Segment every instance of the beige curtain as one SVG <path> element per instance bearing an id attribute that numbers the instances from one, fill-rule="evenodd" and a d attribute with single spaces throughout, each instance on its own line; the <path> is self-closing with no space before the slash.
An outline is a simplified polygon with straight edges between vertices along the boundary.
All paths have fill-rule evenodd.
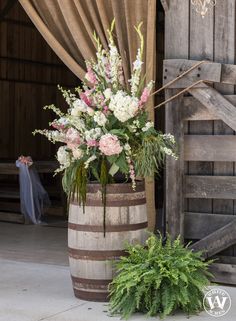
<path id="1" fill-rule="evenodd" d="M 133 60 L 135 59 L 136 51 L 139 46 L 138 37 L 133 27 L 143 20 L 142 32 L 145 38 L 145 69 L 147 82 L 155 78 L 156 56 L 155 44 L 156 24 L 156 0 L 19 0 L 24 9 L 47 42 L 59 57 L 78 78 L 82 79 L 85 73 L 85 65 L 84 60 L 95 57 L 96 48 L 93 37 L 94 30 L 100 38 L 104 47 L 107 47 L 107 31 L 113 18 L 115 18 L 116 22 L 115 32 L 117 44 L 124 63 L 124 70 L 126 83 L 129 78 Z M 154 184 L 152 178 L 146 180 L 146 186 L 148 202 L 148 212 L 149 228 L 153 229 L 155 225 L 155 217 Z M 150 101 L 148 107 L 150 119 L 154 118 L 153 102 Z"/>

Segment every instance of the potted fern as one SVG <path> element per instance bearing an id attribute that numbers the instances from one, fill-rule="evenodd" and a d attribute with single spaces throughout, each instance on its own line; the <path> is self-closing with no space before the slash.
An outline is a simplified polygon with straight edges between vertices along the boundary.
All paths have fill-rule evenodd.
<path id="1" fill-rule="evenodd" d="M 158 315 L 163 318 L 174 312 L 177 309 L 181 309 L 189 315 L 200 312 L 203 308 L 203 291 L 210 283 L 208 278 L 213 276 L 208 272 L 209 264 L 213 261 L 205 262 L 201 259 L 201 252 L 194 253 L 182 244 L 179 238 L 173 242 L 169 237 L 164 245 L 162 237 L 151 235 L 146 242 L 146 247 L 141 245 L 128 245 L 127 249 L 128 257 L 124 257 L 117 263 L 118 275 L 115 277 L 110 285 L 110 310 L 112 314 L 120 314 L 123 318 L 128 319 L 134 312 L 143 312 L 150 316 L 154 316 Z"/>

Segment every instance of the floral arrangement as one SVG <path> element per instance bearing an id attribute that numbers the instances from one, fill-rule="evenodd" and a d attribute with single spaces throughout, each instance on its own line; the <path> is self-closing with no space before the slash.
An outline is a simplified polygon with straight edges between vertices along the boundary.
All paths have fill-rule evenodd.
<path id="1" fill-rule="evenodd" d="M 105 195 L 106 184 L 117 182 L 118 173 L 122 174 L 123 181 L 130 181 L 134 190 L 136 183 L 136 177 L 142 177 L 151 176 L 158 171 L 165 158 L 165 155 L 170 155 L 176 158 L 175 141 L 173 135 L 160 133 L 154 128 L 154 124 L 148 120 L 148 114 L 145 108 L 145 104 L 150 96 L 153 85 L 153 80 L 144 86 L 145 78 L 142 74 L 144 40 L 141 31 L 141 24 L 135 28 L 139 36 L 141 45 L 137 52 L 128 86 L 126 86 L 122 66 L 122 60 L 114 41 L 113 34 L 114 20 L 109 31 L 109 40 L 108 49 L 103 48 L 95 33 L 94 38 L 97 45 L 97 61 L 86 61 L 87 71 L 83 84 L 72 92 L 59 87 L 69 107 L 66 113 L 52 105 L 43 108 L 53 110 L 58 117 L 51 124 L 53 130 L 37 130 L 33 133 L 39 133 L 44 135 L 53 143 L 59 142 L 64 144 L 58 148 L 57 157 L 60 167 L 55 172 L 64 172 L 63 179 L 63 187 L 68 196 L 73 198 L 76 193 L 83 206 L 86 202 L 86 185 L 88 181 L 95 180 L 101 184 Z"/>

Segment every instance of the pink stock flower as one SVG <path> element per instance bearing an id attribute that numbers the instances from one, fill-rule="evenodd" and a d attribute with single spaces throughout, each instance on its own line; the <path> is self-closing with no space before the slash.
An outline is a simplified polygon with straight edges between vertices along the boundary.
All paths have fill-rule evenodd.
<path id="1" fill-rule="evenodd" d="M 96 140 L 92 139 L 87 141 L 87 145 L 90 147 L 95 147 L 99 144 L 98 143 Z"/>
<path id="2" fill-rule="evenodd" d="M 139 106 L 140 106 L 146 103 L 148 99 L 150 94 L 150 91 L 146 86 L 143 91 L 139 102 Z"/>
<path id="3" fill-rule="evenodd" d="M 51 125 L 52 127 L 58 130 L 62 130 L 65 129 L 65 126 L 62 124 L 56 122 L 52 122 Z"/>
<path id="4" fill-rule="evenodd" d="M 123 149 L 123 148 L 120 144 L 118 137 L 114 135 L 110 134 L 106 134 L 102 136 L 99 142 L 99 148 L 102 153 L 107 156 L 116 155 L 120 154 Z"/>
<path id="5" fill-rule="evenodd" d="M 81 92 L 80 95 L 81 100 L 82 100 L 89 106 L 91 106 L 91 101 L 87 93 L 87 91 L 85 92 Z"/>
<path id="6" fill-rule="evenodd" d="M 109 109 L 108 106 L 104 106 L 103 109 L 104 113 L 106 114 L 107 113 Z"/>
<path id="7" fill-rule="evenodd" d="M 85 79 L 87 79 L 92 85 L 96 85 L 97 84 L 97 80 L 96 76 L 91 67 L 88 67 L 87 70 L 87 74 L 86 72 Z"/>

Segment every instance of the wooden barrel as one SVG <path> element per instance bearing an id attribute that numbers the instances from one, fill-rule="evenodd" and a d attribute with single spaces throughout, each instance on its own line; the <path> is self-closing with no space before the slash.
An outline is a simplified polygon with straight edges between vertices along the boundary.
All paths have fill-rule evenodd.
<path id="1" fill-rule="evenodd" d="M 144 182 L 137 183 L 136 191 L 133 191 L 131 184 L 111 184 L 107 186 L 106 229 L 106 233 L 104 238 L 103 217 L 104 217 L 102 200 L 101 185 L 97 184 L 89 184 L 87 190 L 87 199 L 84 214 L 82 206 L 75 202 L 71 202 L 69 214 L 68 239 L 70 268 L 75 296 L 81 299 L 91 301 L 107 301 L 108 297 L 108 284 L 111 282 L 114 275 L 114 266 L 113 261 L 125 254 L 124 247 L 126 242 L 133 243 L 144 243 L 147 237 L 147 216 L 145 190 Z"/>

